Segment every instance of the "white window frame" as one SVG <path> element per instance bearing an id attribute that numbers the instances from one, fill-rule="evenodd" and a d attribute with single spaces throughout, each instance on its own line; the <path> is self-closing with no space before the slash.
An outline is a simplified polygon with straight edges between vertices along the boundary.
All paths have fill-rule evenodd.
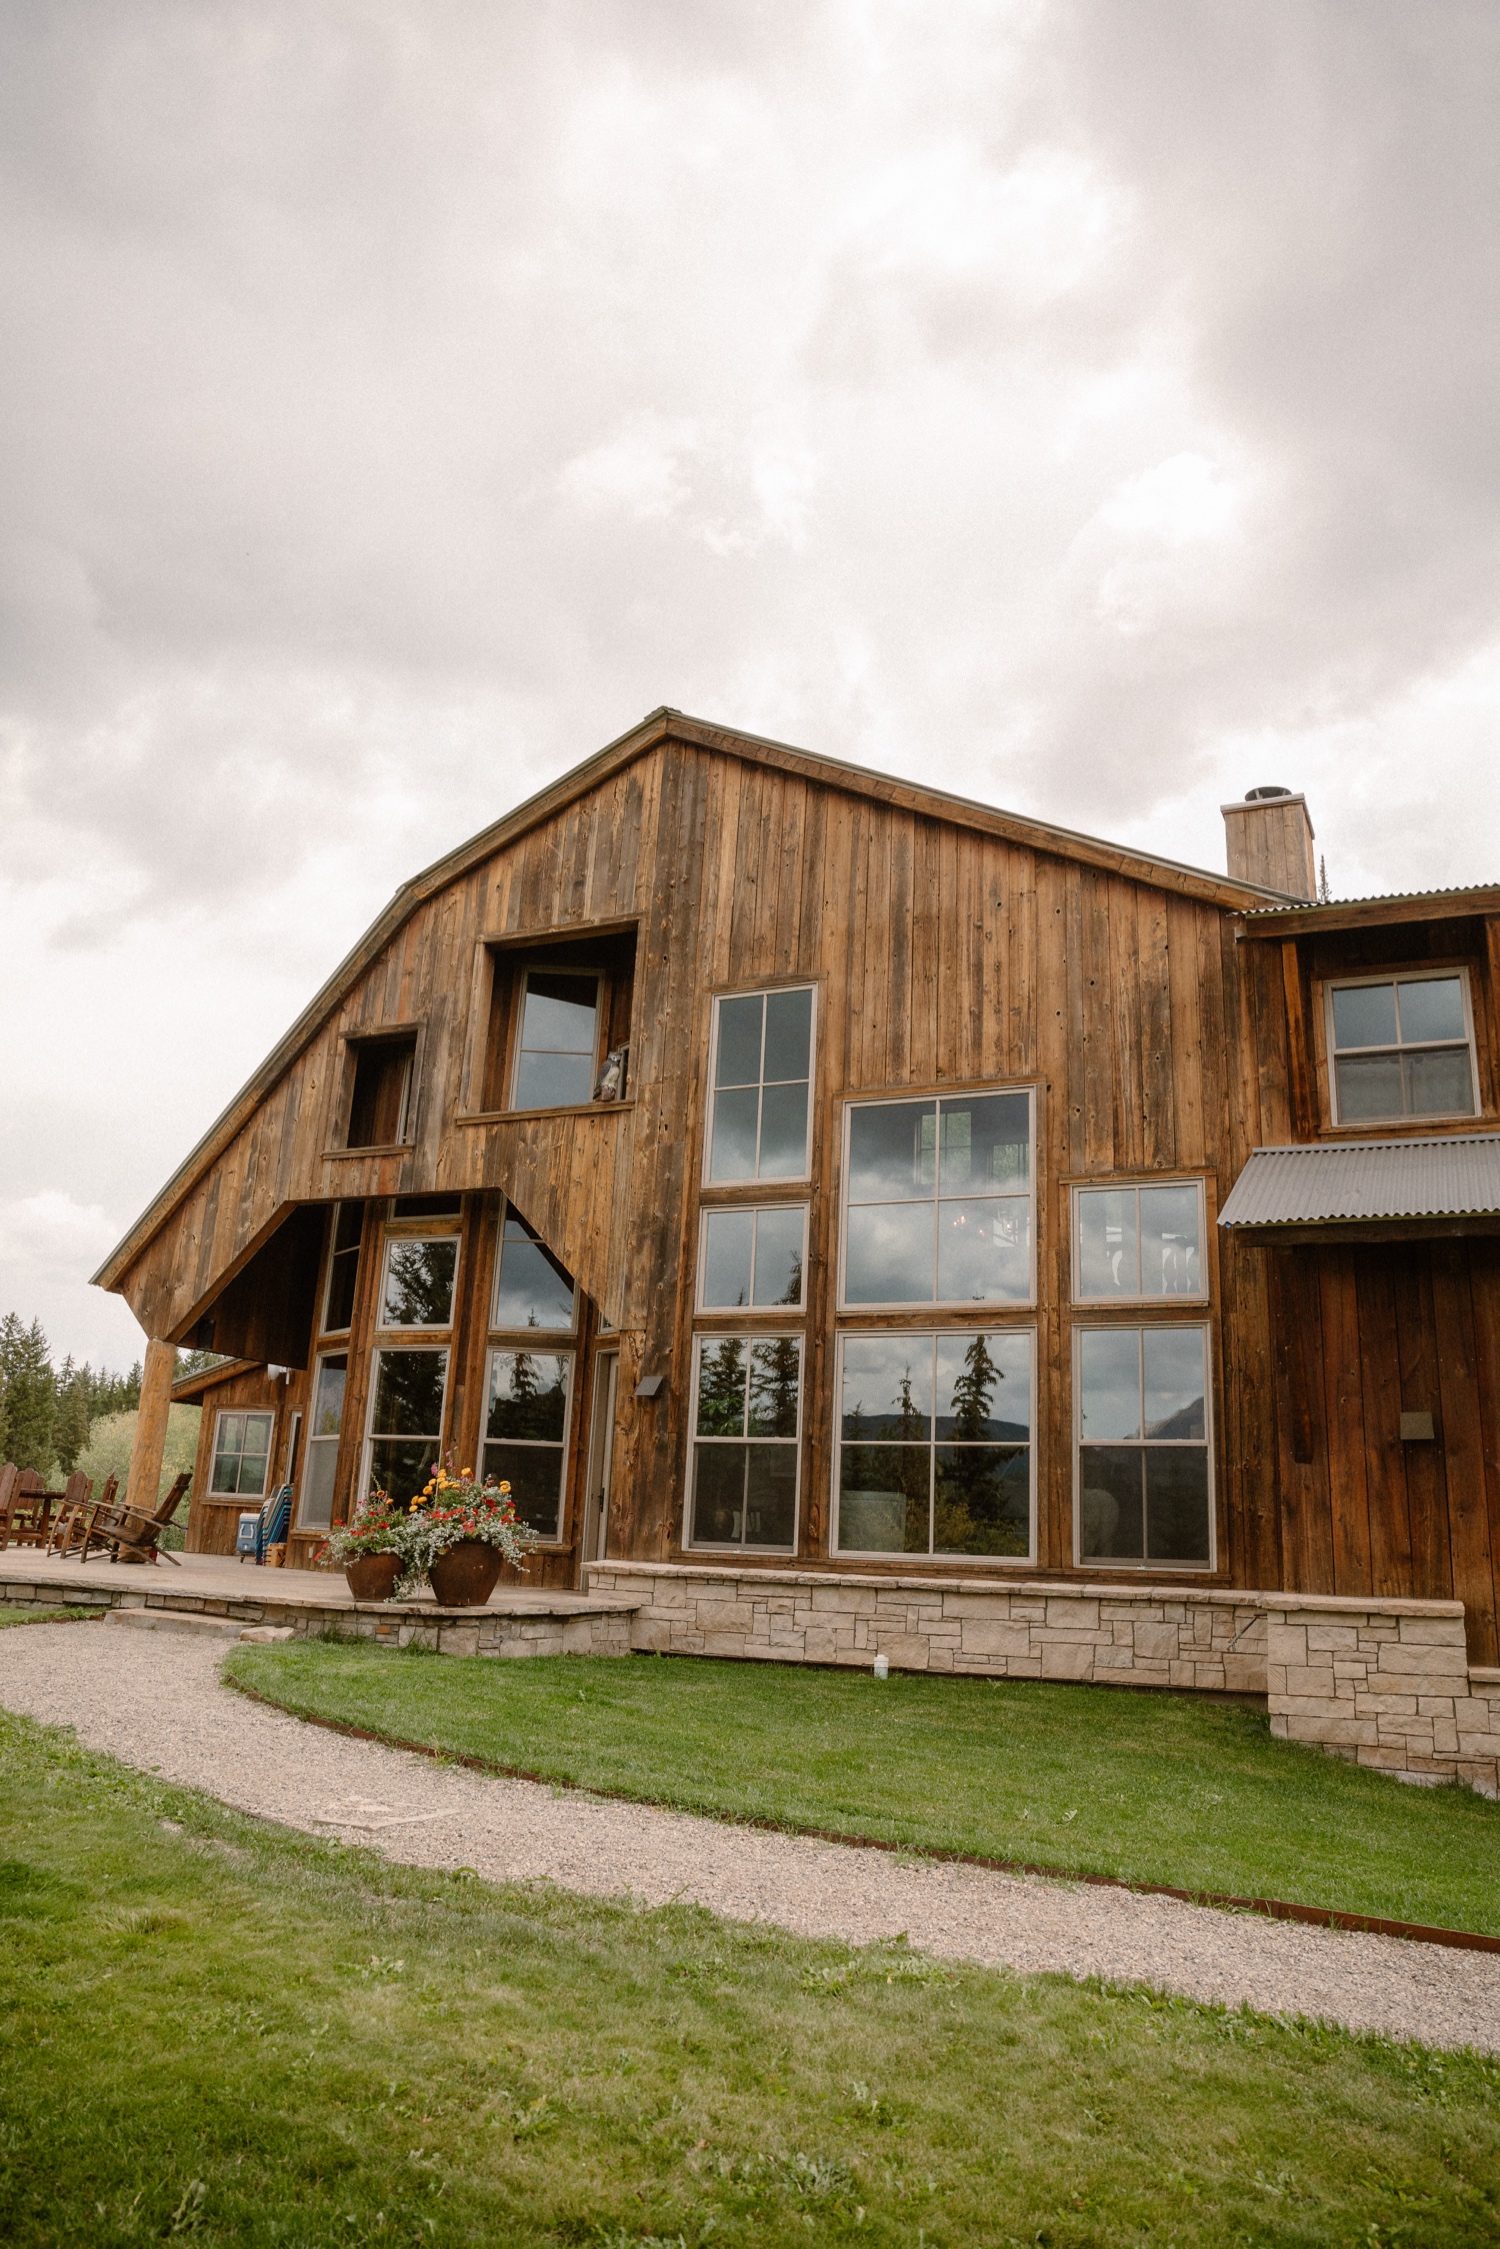
<path id="1" fill-rule="evenodd" d="M 728 1202 L 702 1206 L 700 1210 L 699 1238 L 695 1300 L 697 1311 L 705 1317 L 740 1318 L 746 1316 L 793 1316 L 806 1314 L 808 1299 L 807 1257 L 809 1206 L 804 1203 L 770 1201 L 765 1203 Z M 802 1219 L 801 1246 L 802 1301 L 799 1305 L 778 1304 L 768 1305 L 710 1306 L 706 1299 L 709 1223 L 711 1219 L 732 1213 L 748 1215 L 757 1223 L 752 1227 L 751 1276 L 753 1288 L 755 1249 L 760 1215 L 786 1210 L 799 1210 Z"/>
<path id="2" fill-rule="evenodd" d="M 329 1328 L 328 1311 L 335 1266 L 339 1220 L 343 1210 L 358 1207 L 362 1212 L 361 1234 L 354 1250 L 356 1261 L 356 1286 L 358 1274 L 358 1259 L 364 1255 L 366 1231 L 370 1222 L 370 1205 L 359 1197 L 342 1198 L 333 1205 L 328 1237 L 327 1269 L 324 1276 L 318 1336 L 346 1336 L 352 1332 L 353 1321 L 341 1328 Z"/>
<path id="3" fill-rule="evenodd" d="M 820 985 L 808 979 L 776 984 L 757 984 L 734 990 L 714 993 L 713 1000 L 702 1160 L 702 1185 L 712 1188 L 741 1187 L 746 1189 L 795 1185 L 811 1181 L 815 1115 L 816 1069 L 818 1050 Z M 717 1071 L 721 1003 L 738 999 L 762 998 L 806 990 L 811 994 L 809 1025 L 808 1098 L 804 1165 L 800 1173 L 757 1174 L 744 1180 L 714 1180 L 711 1170 L 717 1088 Z M 762 1103 L 766 1082 L 763 1077 L 759 1081 Z M 759 1154 L 760 1123 L 757 1119 L 757 1161 Z M 764 1062 L 764 1037 L 763 1033 L 762 1070 Z"/>
<path id="4" fill-rule="evenodd" d="M 803 1330 L 784 1327 L 755 1330 L 728 1328 L 693 1334 L 692 1345 L 692 1368 L 687 1436 L 688 1459 L 681 1541 L 683 1551 L 718 1555 L 749 1554 L 796 1557 L 800 1550 L 807 1365 L 807 1339 Z M 699 1444 L 746 1446 L 756 1442 L 784 1445 L 793 1452 L 795 1467 L 793 1526 L 790 1544 L 769 1546 L 740 1542 L 694 1541 L 691 1535 L 694 1521 Z M 735 1338 L 750 1346 L 789 1339 L 797 1344 L 798 1353 L 797 1430 L 792 1438 L 698 1438 L 697 1427 L 701 1362 L 704 1346 L 715 1347 Z"/>
<path id="5" fill-rule="evenodd" d="M 316 1418 L 323 1367 L 330 1361 L 344 1360 L 346 1400 L 348 1393 L 350 1351 L 346 1348 L 320 1351 L 315 1356 L 308 1401 L 304 1417 L 301 1468 L 298 1484 L 298 1527 L 325 1532 L 331 1525 L 332 1493 L 330 1489 L 330 1525 L 305 1524 L 303 1518 L 314 1462 L 322 1454 L 313 1449 L 332 1447 L 334 1456 L 334 1475 L 337 1467 L 337 1452 L 343 1436 L 343 1415 L 341 1407 L 339 1432 L 331 1437 L 319 1437 L 316 1432 Z"/>
<path id="6" fill-rule="evenodd" d="M 520 969 L 518 1002 L 514 1013 L 515 1034 L 507 1092 L 510 1110 L 517 1115 L 545 1115 L 557 1108 L 583 1108 L 591 1105 L 601 1066 L 600 1044 L 604 1010 L 600 1001 L 604 978 L 597 970 L 549 965 L 533 960 Z M 582 1102 L 521 1107 L 517 1100 L 517 1086 L 525 1053 L 564 1051 L 548 1049 L 526 1049 L 523 1045 L 527 995 L 532 975 L 573 977 L 580 981 L 592 980 L 594 988 L 594 1040 L 588 1094 Z"/>
<path id="7" fill-rule="evenodd" d="M 250 1406 L 227 1406 L 216 1410 L 213 1443 L 209 1466 L 210 1486 L 208 1497 L 218 1499 L 254 1498 L 260 1504 L 275 1487 L 273 1474 L 278 1418 L 276 1409 Z M 260 1494 L 231 1493 L 220 1491 L 212 1481 L 220 1450 L 219 1438 L 223 1420 L 232 1415 L 248 1418 L 254 1417 L 268 1421 L 270 1425 L 266 1455 L 266 1479 Z M 239 1458 L 244 1458 L 242 1446 Z"/>
<path id="8" fill-rule="evenodd" d="M 1117 1180 L 1101 1179 L 1074 1183 L 1071 1188 L 1072 1302 L 1079 1306 L 1148 1306 L 1167 1307 L 1177 1304 L 1207 1304 L 1210 1298 L 1206 1195 L 1206 1183 L 1202 1175 L 1154 1175 Z M 1083 1293 L 1082 1206 L 1084 1196 L 1099 1193 L 1134 1193 L 1137 1199 L 1137 1241 L 1139 1246 L 1139 1195 L 1144 1189 L 1193 1187 L 1197 1190 L 1200 1284 L 1194 1291 L 1113 1292 L 1106 1296 Z"/>
<path id="9" fill-rule="evenodd" d="M 557 1534 L 552 1538 L 538 1539 L 539 1550 L 554 1550 L 563 1546 L 566 1526 L 569 1470 L 577 1380 L 578 1352 L 574 1335 L 561 1330 L 500 1331 L 486 1343 L 476 1470 L 483 1473 L 485 1447 L 492 1442 L 528 1445 L 534 1450 L 551 1452 L 556 1449 L 552 1440 L 490 1439 L 487 1433 L 493 1359 L 498 1352 L 514 1356 L 519 1349 L 528 1349 L 535 1358 L 547 1357 L 567 1360 L 568 1370 L 565 1387 L 565 1409 L 560 1461 Z M 534 1339 L 556 1334 L 559 1339 L 559 1348 L 538 1347 Z M 523 1332 L 529 1339 L 523 1343 L 517 1339 Z"/>
<path id="10" fill-rule="evenodd" d="M 1323 991 L 1324 1025 L 1330 1119 L 1333 1125 L 1348 1129 L 1376 1130 L 1390 1125 L 1413 1126 L 1477 1119 L 1481 1113 L 1479 1075 L 1470 978 L 1466 965 L 1409 969 L 1388 969 L 1377 973 L 1324 979 Z M 1468 1110 L 1415 1114 L 1405 1110 L 1386 1117 L 1353 1119 L 1346 1125 L 1340 1114 L 1337 1064 L 1341 1056 L 1419 1053 L 1456 1048 L 1462 1042 L 1468 1046 L 1471 1104 Z M 1400 1042 L 1393 1046 L 1339 1049 L 1335 1041 L 1334 998 L 1336 991 L 1428 981 L 1451 981 L 1456 977 L 1460 984 L 1464 1017 L 1464 1039 Z"/>
<path id="11" fill-rule="evenodd" d="M 1072 1414 L 1073 1555 L 1075 1568 L 1092 1571 L 1159 1572 L 1171 1575 L 1209 1576 L 1217 1572 L 1217 1494 L 1214 1387 L 1215 1363 L 1213 1325 L 1207 1317 L 1191 1320 L 1080 1320 L 1073 1325 L 1071 1350 Z M 1206 1455 L 1209 1556 L 1206 1561 L 1162 1561 L 1150 1558 L 1084 1558 L 1082 1551 L 1082 1456 L 1085 1448 L 1082 1436 L 1082 1336 L 1088 1332 L 1127 1332 L 1136 1336 L 1175 1329 L 1191 1329 L 1202 1337 L 1205 1379 L 1204 1396 L 1205 1432 L 1204 1440 L 1103 1440 L 1104 1445 L 1120 1444 L 1142 1452 L 1153 1449 L 1203 1449 Z"/>
<path id="12" fill-rule="evenodd" d="M 449 1410 L 453 1354 L 450 1342 L 413 1343 L 394 1340 L 376 1345 L 369 1354 L 368 1395 L 365 1409 L 360 1461 L 361 1472 L 355 1500 L 362 1498 L 370 1490 L 374 1443 L 385 1434 L 373 1431 L 373 1419 L 378 1390 L 378 1362 L 384 1356 L 401 1352 L 429 1352 L 443 1354 L 447 1362 L 444 1368 L 439 1430 L 437 1436 L 437 1461 L 441 1463 Z M 393 1336 L 425 1331 L 385 1331 Z M 426 1436 L 411 1440 L 423 1443 L 433 1441 Z M 404 1441 L 391 1435 L 389 1442 Z"/>
<path id="13" fill-rule="evenodd" d="M 873 1098 L 851 1097 L 843 1102 L 839 1204 L 838 1311 L 854 1316 L 891 1312 L 922 1315 L 947 1311 L 973 1314 L 970 1325 L 975 1329 L 1005 1324 L 994 1319 L 993 1314 L 1037 1309 L 1038 1211 L 1037 1174 L 1037 1103 L 1034 1083 L 1021 1084 L 990 1084 L 966 1087 L 945 1087 L 939 1092 L 906 1092 Z M 849 1303 L 846 1294 L 846 1262 L 849 1226 L 849 1143 L 855 1109 L 928 1103 L 954 1103 L 1000 1095 L 1021 1095 L 1028 1099 L 1028 1178 L 1029 1240 L 1028 1293 L 1024 1298 L 980 1299 L 867 1302 Z M 1024 1199 L 1020 1197 L 940 1196 L 937 1192 L 937 1166 L 935 1162 L 934 1193 L 930 1200 L 935 1212 L 943 1200 Z M 934 1288 L 937 1275 L 937 1222 L 934 1216 Z M 913 1197 L 913 1205 L 929 1199 Z"/>
<path id="14" fill-rule="evenodd" d="M 970 1325 L 889 1330 L 844 1329 L 838 1336 L 834 1368 L 832 1494 L 830 1554 L 839 1558 L 903 1562 L 910 1567 L 941 1563 L 945 1569 L 1035 1569 L 1038 1555 L 1038 1436 L 1039 1328 L 1032 1322 L 1004 1323 L 980 1320 Z M 932 1343 L 948 1334 L 1024 1334 L 1030 1339 L 1029 1441 L 1029 1543 L 1026 1555 L 964 1555 L 930 1550 L 924 1554 L 841 1547 L 839 1542 L 843 1452 L 842 1403 L 845 1345 L 868 1335 Z M 929 1511 L 931 1515 L 937 1443 L 935 1409 L 932 1434 L 926 1442 L 929 1455 Z"/>
<path id="15" fill-rule="evenodd" d="M 383 1335 L 447 1335 L 452 1333 L 457 1316 L 462 1260 L 462 1229 L 460 1224 L 435 1224 L 429 1220 L 387 1221 L 384 1228 L 374 1325 L 375 1333 Z M 385 1321 L 385 1302 L 391 1252 L 398 1243 L 424 1242 L 450 1239 L 455 1245 L 453 1295 L 447 1319 L 441 1323 L 392 1325 Z"/>

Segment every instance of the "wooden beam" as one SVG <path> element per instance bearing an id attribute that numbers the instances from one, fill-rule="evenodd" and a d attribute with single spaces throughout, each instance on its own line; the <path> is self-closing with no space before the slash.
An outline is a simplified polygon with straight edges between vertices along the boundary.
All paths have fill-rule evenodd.
<path id="1" fill-rule="evenodd" d="M 153 1338 L 147 1341 L 134 1440 L 131 1453 L 126 1494 L 126 1506 L 149 1516 L 157 1507 L 173 1380 L 177 1365 L 176 1349 L 170 1344 Z"/>
<path id="2" fill-rule="evenodd" d="M 1299 1140 L 1312 1140 L 1316 1133 L 1306 1023 L 1297 943 L 1295 937 L 1283 941 L 1281 951 L 1288 1038 L 1289 1089 L 1294 1133 Z"/>
<path id="3" fill-rule="evenodd" d="M 1283 940 L 1300 935 L 1333 933 L 1375 927 L 1500 915 L 1500 884 L 1426 895 L 1398 896 L 1327 905 L 1316 904 L 1249 913 L 1236 926 L 1239 940 Z"/>

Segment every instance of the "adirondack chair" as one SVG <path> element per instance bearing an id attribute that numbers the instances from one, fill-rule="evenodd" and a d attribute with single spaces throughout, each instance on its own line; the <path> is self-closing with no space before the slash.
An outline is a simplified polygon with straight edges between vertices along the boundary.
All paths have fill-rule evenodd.
<path id="1" fill-rule="evenodd" d="M 15 1493 L 21 1470 L 12 1461 L 0 1464 L 0 1550 L 7 1544 L 10 1518 L 15 1500 Z"/>
<path id="2" fill-rule="evenodd" d="M 49 1556 L 66 1557 L 82 1534 L 86 1520 L 93 1508 L 93 1481 L 80 1471 L 76 1471 L 68 1478 L 62 1501 L 52 1522 L 47 1549 Z M 118 1480 L 112 1476 L 107 1481 L 102 1497 L 103 1505 L 112 1505 Z"/>
<path id="3" fill-rule="evenodd" d="M 172 1519 L 192 1480 L 189 1472 L 181 1472 L 152 1515 L 116 1505 L 106 1518 L 101 1507 L 94 1510 L 83 1534 L 80 1559 L 86 1562 L 95 1546 L 120 1563 L 148 1563 L 164 1558 L 180 1567 L 176 1555 L 158 1545 L 160 1535 Z"/>
<path id="4" fill-rule="evenodd" d="M 43 1546 L 47 1542 L 53 1502 L 61 1499 L 62 1495 L 47 1492 L 43 1478 L 33 1469 L 14 1471 L 13 1464 L 6 1464 L 14 1479 L 0 1516 L 0 1551 L 7 1546 Z"/>

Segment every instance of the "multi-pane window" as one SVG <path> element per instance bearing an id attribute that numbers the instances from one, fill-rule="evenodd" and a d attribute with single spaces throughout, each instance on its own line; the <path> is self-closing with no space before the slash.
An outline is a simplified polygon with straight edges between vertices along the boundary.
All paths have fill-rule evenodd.
<path id="1" fill-rule="evenodd" d="M 365 1206 L 357 1200 L 338 1203 L 335 1211 L 325 1298 L 323 1328 L 325 1333 L 343 1333 L 349 1329 L 352 1321 Z"/>
<path id="2" fill-rule="evenodd" d="M 512 1101 L 517 1110 L 585 1105 L 592 1100 L 595 1081 L 598 1043 L 598 978 L 591 974 L 531 970 L 526 974 L 516 1055 Z"/>
<path id="3" fill-rule="evenodd" d="M 1033 1550 L 1033 1337 L 1028 1330 L 850 1335 L 842 1340 L 840 1376 L 837 1550 L 843 1553 L 1029 1557 Z"/>
<path id="4" fill-rule="evenodd" d="M 851 1306 L 1029 1302 L 1032 1297 L 1032 1104 L 1029 1092 L 849 1104 L 847 1125 L 842 1301 Z"/>
<path id="5" fill-rule="evenodd" d="M 401 1506 L 407 1506 L 422 1491 L 438 1461 L 441 1446 L 448 1363 L 448 1349 L 427 1347 L 414 1349 L 383 1349 L 375 1352 L 366 1475 L 369 1487 L 386 1493 Z"/>
<path id="6" fill-rule="evenodd" d="M 1362 980 L 1330 986 L 1329 1005 L 1336 1122 L 1343 1124 L 1475 1113 L 1474 1078 L 1465 979 L 1459 971 L 1438 974 Z"/>
<path id="7" fill-rule="evenodd" d="M 1077 1333 L 1079 1551 L 1081 1563 L 1210 1565 L 1213 1545 L 1208 1412 L 1208 1330 L 1200 1325 L 1084 1328 Z"/>
<path id="8" fill-rule="evenodd" d="M 495 1348 L 489 1354 L 485 1432 L 481 1459 L 485 1476 L 508 1481 L 518 1517 L 546 1540 L 556 1540 L 560 1534 L 568 1429 L 568 1410 L 573 1360 L 570 1354 L 545 1354 L 523 1349 Z"/>
<path id="9" fill-rule="evenodd" d="M 802 1354 L 800 1336 L 700 1336 L 696 1345 L 692 1492 L 690 1502 L 690 1544 L 792 1551 L 796 1538 Z"/>
<path id="10" fill-rule="evenodd" d="M 490 1326 L 503 1330 L 573 1330 L 576 1318 L 574 1285 L 570 1276 L 521 1216 L 511 1208 L 508 1212 L 502 1229 Z"/>
<path id="11" fill-rule="evenodd" d="M 703 1311 L 802 1307 L 804 1299 L 804 1274 L 807 1213 L 804 1206 L 716 1208 L 703 1213 L 700 1271 L 700 1307 Z"/>
<path id="12" fill-rule="evenodd" d="M 1096 1302 L 1169 1297 L 1202 1298 L 1208 1293 L 1203 1258 L 1203 1190 L 1200 1182 L 1075 1189 L 1075 1302 Z"/>
<path id="13" fill-rule="evenodd" d="M 274 1415 L 268 1411 L 226 1411 L 218 1414 L 210 1488 L 214 1495 L 262 1498 L 266 1491 Z"/>
<path id="14" fill-rule="evenodd" d="M 348 1354 L 340 1353 L 323 1357 L 318 1363 L 310 1420 L 299 1520 L 302 1528 L 326 1529 L 331 1525 L 334 1483 L 347 1380 Z"/>
<path id="15" fill-rule="evenodd" d="M 387 1239 L 378 1326 L 389 1329 L 449 1328 L 452 1323 L 458 1252 L 458 1237 L 452 1233 L 432 1236 L 393 1234 Z"/>
<path id="16" fill-rule="evenodd" d="M 708 1178 L 713 1183 L 760 1179 L 803 1179 L 808 1171 L 813 1005 L 811 986 L 723 997 L 716 1001 Z"/>

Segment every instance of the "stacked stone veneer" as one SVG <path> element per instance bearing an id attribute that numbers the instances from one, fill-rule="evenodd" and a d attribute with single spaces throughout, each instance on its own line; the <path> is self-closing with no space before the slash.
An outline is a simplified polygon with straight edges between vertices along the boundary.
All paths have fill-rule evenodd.
<path id="1" fill-rule="evenodd" d="M 1500 1795 L 1500 1672 L 1471 1669 L 1466 1654 L 1463 1604 L 1451 1601 L 1321 1601 L 1306 1597 L 1295 1604 L 1266 1595 L 1268 1704 L 1273 1731 L 1285 1738 L 1318 1744 L 1360 1763 L 1413 1780 L 1437 1782 L 1459 1779 L 1491 1796 Z"/>
<path id="2" fill-rule="evenodd" d="M 893 1576 L 606 1561 L 589 1569 L 589 1590 L 636 1602 L 631 1640 L 636 1650 L 863 1667 L 882 1652 L 898 1669 L 1266 1695 L 1273 1731 L 1410 1780 L 1462 1780 L 1493 1795 L 1500 1784 L 1500 1673 L 1469 1670 L 1461 1602 L 1359 1599 L 1159 1584 L 1130 1585 Z"/>

